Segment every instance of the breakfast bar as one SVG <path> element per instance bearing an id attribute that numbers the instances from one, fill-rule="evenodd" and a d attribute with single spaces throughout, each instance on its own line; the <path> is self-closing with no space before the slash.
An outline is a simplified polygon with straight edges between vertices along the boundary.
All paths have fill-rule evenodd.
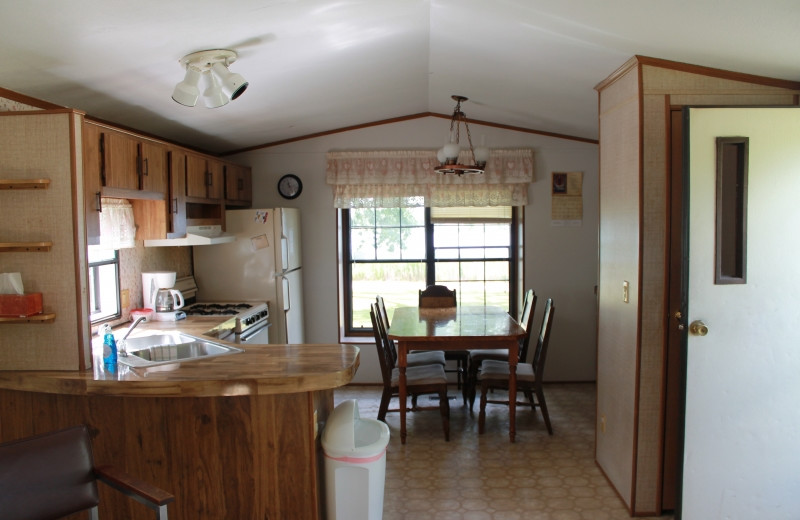
<path id="1" fill-rule="evenodd" d="M 198 360 L 133 369 L 120 363 L 114 371 L 105 369 L 96 351 L 92 371 L 0 371 L 0 438 L 2 442 L 82 423 L 89 425 L 97 463 L 113 464 L 176 495 L 176 502 L 170 506 L 170 519 L 268 518 L 301 519 L 321 518 L 324 470 L 320 458 L 319 433 L 333 407 L 333 389 L 349 383 L 359 366 L 359 348 L 341 344 L 306 344 L 302 345 L 237 345 L 245 352 Z M 109 492 L 101 496 L 101 517 L 120 519 L 146 518 L 144 506 Z M 193 318 L 179 322 L 144 324 L 138 334 L 175 330 L 198 336 L 212 327 L 213 319 Z"/>

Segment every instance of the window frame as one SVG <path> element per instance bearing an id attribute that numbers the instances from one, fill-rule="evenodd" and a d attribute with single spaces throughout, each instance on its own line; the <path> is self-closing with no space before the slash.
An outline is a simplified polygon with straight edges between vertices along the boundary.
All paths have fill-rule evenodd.
<path id="1" fill-rule="evenodd" d="M 90 323 L 93 325 L 109 321 L 117 320 L 122 317 L 122 310 L 120 292 L 120 264 L 119 251 L 114 249 L 114 257 L 111 259 L 92 261 L 87 261 L 87 280 L 89 296 L 89 309 Z M 96 282 L 99 278 L 99 268 L 107 265 L 114 265 L 115 269 L 115 283 L 116 313 L 109 315 L 105 315 L 96 319 L 91 319 L 91 316 L 99 311 L 97 305 L 101 298 L 99 285 L 91 280 Z M 94 300 L 95 306 L 91 305 Z"/>
<path id="2" fill-rule="evenodd" d="M 366 262 L 352 259 L 351 254 L 352 249 L 350 239 L 351 231 L 350 208 L 338 209 L 340 226 L 340 269 L 339 278 L 341 282 L 340 292 L 340 314 L 339 325 L 341 338 L 372 336 L 372 328 L 353 328 L 353 304 L 352 265 L 359 263 L 397 263 L 398 259 L 377 260 Z M 522 221 L 520 208 L 512 205 L 509 226 L 509 256 L 507 260 L 497 259 L 509 262 L 509 313 L 516 317 L 518 310 L 521 279 L 520 273 L 523 251 L 520 244 L 523 233 L 521 226 Z M 435 267 L 436 261 L 434 243 L 434 223 L 431 218 L 431 208 L 426 207 L 424 220 L 425 236 L 425 257 L 423 261 L 426 271 L 426 281 L 428 285 L 435 283 Z M 493 259 L 487 258 L 478 258 L 474 262 L 485 262 Z M 472 261 L 469 259 L 463 259 L 459 261 Z M 412 260 L 407 263 L 417 262 Z"/>

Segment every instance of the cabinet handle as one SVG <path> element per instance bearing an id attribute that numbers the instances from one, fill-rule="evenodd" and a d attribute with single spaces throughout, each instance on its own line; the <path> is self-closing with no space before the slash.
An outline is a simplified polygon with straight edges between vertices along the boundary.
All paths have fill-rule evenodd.
<path id="1" fill-rule="evenodd" d="M 240 191 L 244 190 L 243 189 L 243 179 L 239 178 L 241 179 L 237 179 L 237 189 Z"/>
<path id="2" fill-rule="evenodd" d="M 177 198 L 175 198 L 174 197 L 172 207 L 173 205 L 173 212 L 172 210 L 173 215 L 177 215 L 178 211 L 178 207 Z"/>
<path id="3" fill-rule="evenodd" d="M 102 203 L 101 192 L 99 191 L 95 193 L 96 203 L 96 211 L 98 212 L 102 212 Z"/>
<path id="4" fill-rule="evenodd" d="M 144 158 L 143 161 L 143 175 L 148 176 L 149 170 L 148 162 L 148 158 Z"/>
<path id="5" fill-rule="evenodd" d="M 210 172 L 206 172 L 206 185 L 208 186 L 212 186 L 213 184 L 213 177 L 211 172 L 209 171 Z"/>

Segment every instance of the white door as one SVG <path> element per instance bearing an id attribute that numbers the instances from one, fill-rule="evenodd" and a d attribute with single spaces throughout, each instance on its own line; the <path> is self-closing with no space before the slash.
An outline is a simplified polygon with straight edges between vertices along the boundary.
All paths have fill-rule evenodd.
<path id="1" fill-rule="evenodd" d="M 689 110 L 689 243 L 688 322 L 701 321 L 707 326 L 707 336 L 688 334 L 687 347 L 685 435 L 681 514 L 682 520 L 784 520 L 800 518 L 800 109 L 703 108 Z M 715 285 L 715 137 L 747 136 L 749 149 L 746 221 L 746 283 L 737 285 Z"/>

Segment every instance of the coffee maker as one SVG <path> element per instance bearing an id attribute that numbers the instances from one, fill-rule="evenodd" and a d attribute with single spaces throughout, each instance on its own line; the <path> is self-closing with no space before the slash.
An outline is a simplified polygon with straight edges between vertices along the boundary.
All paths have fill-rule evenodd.
<path id="1" fill-rule="evenodd" d="M 153 319 L 159 321 L 175 321 L 185 318 L 185 313 L 178 310 L 184 306 L 184 301 L 183 296 L 180 291 L 173 289 L 176 279 L 176 272 L 159 271 L 157 272 L 142 272 L 143 303 L 144 307 L 154 310 Z"/>

